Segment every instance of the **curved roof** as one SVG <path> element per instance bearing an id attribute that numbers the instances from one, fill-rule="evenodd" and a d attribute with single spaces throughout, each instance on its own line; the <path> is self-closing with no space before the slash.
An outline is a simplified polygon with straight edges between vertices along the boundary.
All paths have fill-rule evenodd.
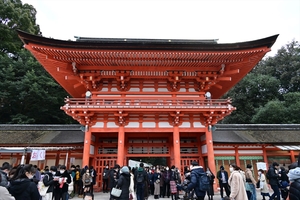
<path id="1" fill-rule="evenodd" d="M 27 48 L 59 84 L 73 97 L 83 97 L 87 89 L 85 83 L 95 81 L 106 79 L 111 79 L 115 80 L 119 77 L 114 73 L 119 70 L 128 72 L 130 80 L 158 79 L 167 81 L 173 78 L 173 75 L 180 72 L 180 81 L 187 82 L 194 82 L 200 84 L 205 91 L 209 90 L 215 100 L 223 95 L 248 74 L 270 49 L 276 40 L 278 35 L 273 36 L 257 40 L 245 42 L 224 44 L 219 44 L 214 40 L 174 40 L 152 39 L 85 38 L 80 38 L 76 41 L 65 41 L 47 38 L 18 31 L 19 36 Z M 161 75 L 148 76 L 143 72 L 153 72 Z M 87 77 L 89 79 L 81 79 Z"/>
<path id="2" fill-rule="evenodd" d="M 188 50 L 192 51 L 197 50 L 202 50 L 206 51 L 213 50 L 220 50 L 225 51 L 250 49 L 255 48 L 264 47 L 271 48 L 277 39 L 278 35 L 276 35 L 261 39 L 257 40 L 244 42 L 234 43 L 222 43 L 220 44 L 216 43 L 216 40 L 197 40 L 159 39 L 138 39 L 116 38 L 94 38 L 78 37 L 77 41 L 69 41 L 47 38 L 40 36 L 34 35 L 18 30 L 18 34 L 19 36 L 25 44 L 33 43 L 47 46 L 56 47 L 76 49 L 107 49 L 130 50 Z"/>

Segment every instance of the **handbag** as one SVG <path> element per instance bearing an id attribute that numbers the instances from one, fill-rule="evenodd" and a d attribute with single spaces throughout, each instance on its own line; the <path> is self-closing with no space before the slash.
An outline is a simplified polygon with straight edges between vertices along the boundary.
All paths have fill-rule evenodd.
<path id="1" fill-rule="evenodd" d="M 256 186 L 256 188 L 261 188 L 260 185 L 260 181 L 257 181 Z"/>
<path id="2" fill-rule="evenodd" d="M 44 181 L 39 181 L 38 184 L 38 188 L 40 196 L 45 196 L 49 187 L 50 186 L 45 186 L 43 182 Z"/>
<path id="3" fill-rule="evenodd" d="M 133 196 L 131 192 L 129 195 L 129 200 L 133 200 Z"/>
<path id="4" fill-rule="evenodd" d="M 135 192 L 130 192 L 129 199 L 130 200 L 136 200 L 136 197 Z"/>
<path id="5" fill-rule="evenodd" d="M 111 192 L 111 195 L 116 197 L 120 197 L 120 196 L 122 192 L 123 191 L 117 188 L 113 188 Z"/>

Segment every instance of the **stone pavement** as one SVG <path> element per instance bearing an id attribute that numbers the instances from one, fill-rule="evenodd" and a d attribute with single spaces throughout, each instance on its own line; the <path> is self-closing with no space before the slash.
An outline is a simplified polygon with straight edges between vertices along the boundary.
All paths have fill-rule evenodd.
<path id="1" fill-rule="evenodd" d="M 94 195 L 94 200 L 109 200 L 109 193 L 97 192 L 95 192 Z M 212 199 L 217 200 L 221 200 L 221 197 L 219 193 L 215 193 L 214 198 Z M 257 191 L 257 200 L 261 200 L 262 198 L 262 196 Z M 82 200 L 82 198 L 78 198 L 77 196 L 73 198 L 71 199 L 73 200 Z M 171 200 L 171 196 L 170 198 L 164 197 L 166 198 L 158 198 L 161 200 L 167 200 L 167 199 Z M 183 200 L 183 193 L 179 194 L 180 200 Z M 154 200 L 154 196 L 152 195 L 147 199 L 150 200 Z M 208 198 L 206 195 L 205 200 L 208 200 Z"/>

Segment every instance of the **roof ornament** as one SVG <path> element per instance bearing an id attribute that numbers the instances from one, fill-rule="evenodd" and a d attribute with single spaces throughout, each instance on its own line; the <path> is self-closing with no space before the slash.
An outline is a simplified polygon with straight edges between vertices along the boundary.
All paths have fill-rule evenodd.
<path id="1" fill-rule="evenodd" d="M 226 66 L 224 63 L 222 64 L 221 65 L 221 71 L 224 71 Z"/>
<path id="2" fill-rule="evenodd" d="M 73 72 L 75 74 L 77 74 L 78 68 L 77 70 L 76 63 L 74 62 L 72 62 Z"/>

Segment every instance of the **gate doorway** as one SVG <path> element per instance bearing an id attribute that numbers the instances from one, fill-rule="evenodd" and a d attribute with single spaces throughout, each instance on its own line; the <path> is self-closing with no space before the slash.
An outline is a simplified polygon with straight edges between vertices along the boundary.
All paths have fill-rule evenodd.
<path id="1" fill-rule="evenodd" d="M 164 157 L 129 157 L 127 161 L 127 165 L 130 165 L 130 161 L 133 161 L 146 163 L 152 166 L 169 166 L 167 161 L 169 160 L 168 158 Z M 137 167 L 139 166 L 134 166 Z"/>

